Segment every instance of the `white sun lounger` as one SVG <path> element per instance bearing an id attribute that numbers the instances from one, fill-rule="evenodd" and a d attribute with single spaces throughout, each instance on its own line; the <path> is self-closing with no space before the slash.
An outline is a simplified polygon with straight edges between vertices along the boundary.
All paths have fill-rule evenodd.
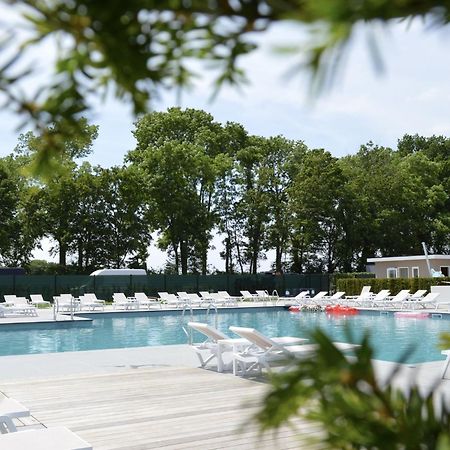
<path id="1" fill-rule="evenodd" d="M 83 294 L 85 295 L 81 295 L 79 299 L 80 303 L 80 310 L 86 309 L 92 311 L 93 311 L 98 308 L 99 309 L 104 310 L 104 306 L 105 306 L 104 302 L 93 298 L 93 297 L 88 294 Z"/>
<path id="2" fill-rule="evenodd" d="M 253 294 L 246 290 L 241 290 L 240 292 L 242 296 L 243 301 L 247 300 L 256 301 L 258 300 L 258 296 L 255 294 Z"/>
<path id="3" fill-rule="evenodd" d="M 379 304 L 386 301 L 391 291 L 387 290 L 380 290 L 374 297 L 368 298 L 367 299 L 367 303 L 369 303 L 369 306 L 376 307 L 378 303 Z M 363 301 L 361 306 L 364 306 L 364 301 Z"/>
<path id="4" fill-rule="evenodd" d="M 236 297 L 225 297 L 223 296 L 219 293 L 208 293 L 210 294 L 206 297 L 207 296 L 201 296 L 204 298 L 209 298 L 213 305 L 218 306 L 236 306 L 238 305 Z"/>
<path id="5" fill-rule="evenodd" d="M 228 303 L 228 301 L 217 293 L 210 293 L 206 291 L 200 291 L 199 294 L 200 294 L 201 304 L 215 306 L 224 305 Z"/>
<path id="6" fill-rule="evenodd" d="M 166 292 L 158 292 L 159 297 L 161 298 L 164 303 L 165 303 L 169 306 L 175 306 L 176 308 L 189 306 L 188 305 L 186 301 L 179 298 L 174 294 L 170 294 Z"/>
<path id="7" fill-rule="evenodd" d="M 201 367 L 205 367 L 212 359 L 217 358 L 217 371 L 222 373 L 224 366 L 223 357 L 223 353 L 235 351 L 244 347 L 247 347 L 252 344 L 245 338 L 231 338 L 219 330 L 205 323 L 193 322 L 189 322 L 187 326 L 203 334 L 207 339 L 200 343 L 194 343 L 190 345 L 196 353 L 200 361 Z M 299 344 L 308 340 L 307 339 L 287 336 L 274 338 L 273 341 L 281 345 L 288 345 Z"/>
<path id="8" fill-rule="evenodd" d="M 306 291 L 302 291 L 294 297 L 279 297 L 279 300 L 290 302 L 293 304 L 297 304 L 300 303 L 301 300 L 306 298 L 309 294 L 309 291 L 305 290 Z"/>
<path id="9" fill-rule="evenodd" d="M 427 291 L 426 289 L 424 290 L 418 290 L 413 294 L 411 294 L 408 298 L 409 301 L 417 301 L 423 298 Z"/>
<path id="10" fill-rule="evenodd" d="M 239 301 L 242 301 L 242 297 L 238 296 L 232 296 L 226 291 L 218 291 L 217 293 L 221 298 L 225 299 L 225 303 L 230 304 L 235 304 L 237 305 Z"/>
<path id="11" fill-rule="evenodd" d="M 387 308 L 401 308 L 403 307 L 405 302 L 409 295 L 409 290 L 402 290 L 399 292 L 394 296 L 388 297 L 387 296 L 385 300 L 382 300 L 377 302 L 373 302 L 374 307 L 386 309 Z"/>
<path id="12" fill-rule="evenodd" d="M 366 301 L 371 297 L 374 295 L 371 291 L 371 286 L 363 286 L 363 287 L 360 294 L 359 295 L 351 296 L 347 296 L 345 297 L 346 303 L 347 306 L 356 305 L 360 305 L 360 303 Z"/>
<path id="13" fill-rule="evenodd" d="M 63 312 L 79 311 L 80 307 L 80 302 L 76 299 L 70 294 L 60 294 L 59 296 L 55 296 L 53 297 L 56 305 L 56 309 L 58 313 L 60 311 Z"/>
<path id="14" fill-rule="evenodd" d="M 128 297 L 123 293 L 113 293 L 113 309 L 121 309 L 121 308 L 126 310 L 137 309 L 139 308 L 139 304 L 137 300 L 133 297 Z"/>
<path id="15" fill-rule="evenodd" d="M 270 295 L 268 291 L 266 290 L 255 290 L 255 291 L 257 298 L 258 299 L 262 300 L 264 302 L 278 301 L 279 298 L 278 295 Z"/>
<path id="16" fill-rule="evenodd" d="M 231 326 L 230 330 L 251 342 L 252 346 L 247 347 L 244 351 L 233 353 L 233 373 L 236 375 L 240 374 L 245 375 L 256 369 L 259 371 L 264 368 L 270 371 L 272 363 L 277 362 L 291 362 L 296 359 L 310 357 L 316 353 L 318 347 L 317 344 L 308 344 L 287 346 L 263 335 L 255 329 L 251 328 L 237 327 Z M 338 342 L 334 342 L 335 346 L 342 351 L 354 350 L 359 345 Z"/>
<path id="17" fill-rule="evenodd" d="M 325 298 L 328 292 L 326 291 L 320 291 L 320 292 L 313 296 L 314 297 L 309 297 L 307 296 L 300 300 L 299 305 L 301 304 L 306 305 L 316 306 L 321 304 L 323 299 Z"/>
<path id="18" fill-rule="evenodd" d="M 345 292 L 343 291 L 339 291 L 334 294 L 330 296 L 325 296 L 324 299 L 325 303 L 328 304 L 335 304 L 335 303 L 340 301 L 345 294 Z"/>
<path id="19" fill-rule="evenodd" d="M 264 298 L 266 299 L 271 297 L 267 291 L 263 290 L 255 290 L 256 295 L 259 297 Z"/>
<path id="20" fill-rule="evenodd" d="M 36 306 L 40 305 L 44 305 L 49 306 L 52 304 L 48 301 L 46 301 L 44 300 L 42 295 L 40 294 L 31 294 L 30 297 L 31 304 Z"/>
<path id="21" fill-rule="evenodd" d="M 192 306 L 197 306 L 205 308 L 214 307 L 216 307 L 221 301 L 217 299 L 219 298 L 218 297 L 214 298 L 214 296 L 207 298 L 202 296 L 200 296 L 196 293 L 188 293 L 187 295 Z M 223 299 L 222 302 L 223 304 Z"/>
<path id="22" fill-rule="evenodd" d="M 150 298 L 143 292 L 136 292 L 134 296 L 134 297 L 137 301 L 139 305 L 139 308 L 147 307 L 149 310 L 152 305 L 158 305 L 161 310 L 162 306 L 161 302 L 154 298 Z"/>
<path id="23" fill-rule="evenodd" d="M 0 435 L 0 448 L 3 450 L 86 450 L 93 450 L 92 446 L 77 435 L 65 427 L 53 427 L 49 428 L 26 430 L 18 432 L 13 432 Z M 3 416 L 0 420 L 8 422 L 9 417 Z"/>
<path id="24" fill-rule="evenodd" d="M 438 302 L 437 300 L 439 296 L 439 293 L 435 293 L 430 292 L 426 296 L 419 300 L 414 302 L 408 302 L 408 305 L 410 305 L 415 309 L 419 308 L 428 309 L 438 309 L 440 305 L 450 305 L 450 301 Z"/>

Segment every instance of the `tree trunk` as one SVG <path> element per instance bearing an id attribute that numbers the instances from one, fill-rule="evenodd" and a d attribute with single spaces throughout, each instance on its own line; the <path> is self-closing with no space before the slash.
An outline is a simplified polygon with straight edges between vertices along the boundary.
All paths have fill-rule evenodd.
<path id="1" fill-rule="evenodd" d="M 282 259 L 283 251 L 282 246 L 278 244 L 276 247 L 276 254 L 275 269 L 276 273 L 281 273 L 282 271 Z"/>
<path id="2" fill-rule="evenodd" d="M 179 272 L 179 261 L 178 248 L 178 244 L 176 243 L 172 243 L 173 251 L 174 251 L 175 263 L 175 267 L 176 273 L 178 276 Z"/>
<path id="3" fill-rule="evenodd" d="M 208 248 L 207 239 L 205 235 L 204 240 L 204 244 L 202 244 L 201 255 L 201 271 L 202 275 L 206 275 L 207 273 L 207 258 Z"/>
<path id="4" fill-rule="evenodd" d="M 181 266 L 182 274 L 184 275 L 188 273 L 188 248 L 187 243 L 185 240 L 181 240 L 180 245 L 180 250 Z"/>
<path id="5" fill-rule="evenodd" d="M 58 240 L 59 248 L 59 265 L 63 267 L 66 267 L 67 250 L 67 246 L 61 242 L 59 241 Z"/>
<path id="6" fill-rule="evenodd" d="M 230 273 L 230 242 L 229 238 L 226 238 L 225 241 L 225 270 L 227 274 Z"/>
<path id="7" fill-rule="evenodd" d="M 79 240 L 78 243 L 78 260 L 77 262 L 78 270 L 81 272 L 83 268 L 83 246 L 81 240 Z"/>
<path id="8" fill-rule="evenodd" d="M 240 267 L 241 273 L 242 275 L 244 272 L 243 265 L 241 255 L 239 242 L 237 239 L 236 232 L 235 235 L 235 244 L 236 246 L 238 263 Z"/>

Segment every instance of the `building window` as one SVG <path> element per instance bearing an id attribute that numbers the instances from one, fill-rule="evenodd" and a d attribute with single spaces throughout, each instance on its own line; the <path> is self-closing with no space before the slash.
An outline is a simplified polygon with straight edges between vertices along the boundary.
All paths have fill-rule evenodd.
<path id="1" fill-rule="evenodd" d="M 397 269 L 395 268 L 388 268 L 387 271 L 387 278 L 397 278 Z"/>
<path id="2" fill-rule="evenodd" d="M 398 270 L 398 277 L 401 278 L 408 278 L 409 276 L 409 268 L 407 267 L 399 267 Z"/>
<path id="3" fill-rule="evenodd" d="M 443 276 L 448 277 L 449 277 L 449 266 L 442 266 L 441 265 L 440 270 L 443 275 Z"/>
<path id="4" fill-rule="evenodd" d="M 415 278 L 419 278 L 419 267 L 412 267 L 412 277 Z"/>

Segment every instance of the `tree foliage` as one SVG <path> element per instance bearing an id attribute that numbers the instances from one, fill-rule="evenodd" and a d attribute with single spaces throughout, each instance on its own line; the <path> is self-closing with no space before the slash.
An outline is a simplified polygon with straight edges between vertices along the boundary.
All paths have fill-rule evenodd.
<path id="1" fill-rule="evenodd" d="M 449 5 L 443 1 L 408 1 L 396 2 L 364 0 L 356 3 L 343 0 L 271 1 L 171 1 L 159 2 L 144 0 L 110 3 L 106 9 L 102 0 L 51 1 L 36 0 L 2 1 L 2 7 L 20 16 L 18 23 L 8 27 L 3 24 L 3 38 L 1 50 L 0 88 L 9 107 L 23 115 L 25 121 L 33 120 L 42 138 L 42 145 L 35 159 L 34 170 L 44 174 L 51 173 L 52 157 L 64 151 L 64 139 L 78 136 L 82 129 L 76 119 L 90 108 L 92 95 L 103 95 L 110 90 L 119 98 L 131 103 L 136 113 L 146 112 L 150 101 L 166 88 L 182 88 L 188 86 L 196 75 L 192 60 L 205 62 L 208 70 L 215 71 L 217 88 L 224 83 L 241 84 L 247 79 L 239 64 L 240 58 L 255 50 L 254 35 L 265 31 L 274 23 L 289 21 L 303 26 L 308 31 L 309 41 L 293 43 L 292 47 L 302 55 L 320 85 L 333 74 L 356 25 L 362 22 L 388 22 L 392 20 L 429 16 L 433 24 L 441 26 L 449 22 Z M 40 50 L 42 43 L 52 39 L 58 43 L 53 69 L 41 82 L 34 66 L 27 64 L 27 56 Z M 23 94 L 22 85 L 39 79 L 37 91 Z M 59 123 L 57 130 L 50 127 L 51 123 Z"/>
<path id="2" fill-rule="evenodd" d="M 20 173 L 21 163 L 12 156 L 0 159 L 0 264 L 7 266 L 18 266 L 29 261 L 31 257 L 32 252 L 38 243 L 38 239 L 40 234 L 36 224 L 40 217 L 35 201 L 36 193 L 35 189 L 29 185 L 27 179 Z"/>
<path id="3" fill-rule="evenodd" d="M 190 109 L 171 108 L 165 113 L 152 113 L 142 118 L 137 124 L 134 134 L 137 140 L 137 147 L 127 155 L 129 161 L 143 172 L 147 203 L 154 206 L 148 219 L 161 234 L 160 246 L 165 249 L 169 247 L 174 252 L 176 268 L 180 262 L 182 273 L 187 273 L 189 262 L 193 270 L 206 273 L 207 252 L 209 248 L 210 234 L 215 223 L 212 200 L 216 181 L 229 164 L 228 158 L 222 147 L 222 127 L 208 114 L 203 111 Z"/>

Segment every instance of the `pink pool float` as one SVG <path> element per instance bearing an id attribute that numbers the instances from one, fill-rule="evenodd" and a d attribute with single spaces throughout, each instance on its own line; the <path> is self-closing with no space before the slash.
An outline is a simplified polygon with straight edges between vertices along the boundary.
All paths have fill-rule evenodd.
<path id="1" fill-rule="evenodd" d="M 421 312 L 407 311 L 401 312 L 403 311 L 397 311 L 399 312 L 395 312 L 394 315 L 396 317 L 415 318 L 422 319 L 428 318 L 430 314 L 426 312 Z"/>

